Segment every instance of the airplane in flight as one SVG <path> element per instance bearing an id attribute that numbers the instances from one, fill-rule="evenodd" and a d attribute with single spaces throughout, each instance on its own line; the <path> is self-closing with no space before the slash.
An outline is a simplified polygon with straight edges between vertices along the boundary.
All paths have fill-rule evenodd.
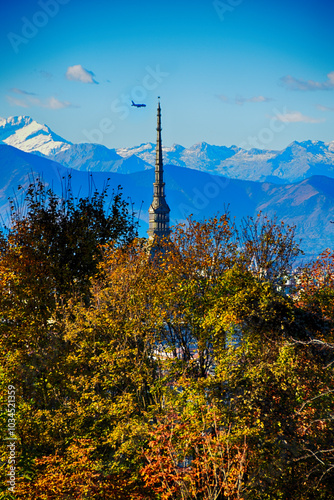
<path id="1" fill-rule="evenodd" d="M 138 104 L 134 103 L 133 99 L 132 101 L 132 106 L 139 107 L 137 108 L 142 107 L 146 107 L 146 104 Z"/>

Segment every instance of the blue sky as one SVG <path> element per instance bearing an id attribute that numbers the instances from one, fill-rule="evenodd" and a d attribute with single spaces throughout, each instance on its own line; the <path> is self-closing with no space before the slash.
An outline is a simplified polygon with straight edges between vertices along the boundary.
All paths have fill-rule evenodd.
<path id="1" fill-rule="evenodd" d="M 157 95 L 161 96 L 164 145 L 181 144 L 186 147 L 201 141 L 219 145 L 282 149 L 294 140 L 334 140 L 334 32 L 333 28 L 334 4 L 331 0 L 222 0 L 162 1 L 53 0 L 12 0 L 3 5 L 0 23 L 1 43 L 0 117 L 29 115 L 72 142 L 99 142 L 111 148 L 132 146 L 155 140 Z M 130 106 L 131 99 L 146 103 L 148 107 L 138 109 Z"/>

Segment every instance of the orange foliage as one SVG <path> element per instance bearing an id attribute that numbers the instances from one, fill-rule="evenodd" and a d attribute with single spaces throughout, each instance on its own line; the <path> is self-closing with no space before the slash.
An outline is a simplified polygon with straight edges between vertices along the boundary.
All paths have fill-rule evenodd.
<path id="1" fill-rule="evenodd" d="M 81 500 L 103 500 L 107 499 L 122 500 L 147 500 L 149 492 L 137 485 L 132 483 L 126 473 L 103 474 L 100 469 L 100 463 L 90 455 L 95 450 L 88 440 L 78 440 L 68 447 L 65 455 L 51 455 L 35 460 L 36 468 L 36 476 L 33 480 L 23 479 L 18 479 L 15 494 L 17 500 L 66 500 L 70 499 Z"/>
<path id="2" fill-rule="evenodd" d="M 199 498 L 203 500 L 209 500 L 222 497 L 231 500 L 243 500 L 241 491 L 243 478 L 247 468 L 247 449 L 246 438 L 242 439 L 240 444 L 233 444 L 230 435 L 230 429 L 221 429 L 216 420 L 211 427 L 202 431 L 194 426 L 195 416 L 193 422 L 181 422 L 178 415 L 170 413 L 151 431 L 151 439 L 145 452 L 147 464 L 141 471 L 147 487 L 151 487 L 156 493 L 160 493 L 162 500 Z"/>

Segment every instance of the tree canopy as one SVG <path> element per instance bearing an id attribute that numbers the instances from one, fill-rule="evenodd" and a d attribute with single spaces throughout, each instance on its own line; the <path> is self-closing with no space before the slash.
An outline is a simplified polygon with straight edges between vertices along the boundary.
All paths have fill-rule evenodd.
<path id="1" fill-rule="evenodd" d="M 326 500 L 334 498 L 333 388 L 333 255 L 328 251 L 307 267 L 292 272 L 293 260 L 299 252 L 292 228 L 261 216 L 244 222 L 238 229 L 228 213 L 201 222 L 190 220 L 173 228 L 171 241 L 159 241 L 159 251 L 153 253 L 146 241 L 134 237 L 133 222 L 120 198 L 114 197 L 116 221 L 125 216 L 122 232 L 113 231 L 112 219 L 105 217 L 99 196 L 64 208 L 59 200 L 32 203 L 40 186 L 30 192 L 30 211 L 4 237 L 0 265 L 1 309 L 1 385 L 6 395 L 9 384 L 16 388 L 17 461 L 15 499 L 145 499 L 252 500 L 263 499 Z M 2 440 L 3 478 L 8 470 L 8 449 Z M 7 408 L 1 413 L 3 438 L 7 438 Z M 48 229 L 58 222 L 59 242 Z M 75 253 L 85 243 L 82 260 Z M 11 493 L 3 486 L 3 498 L 11 498 Z M 84 228 L 75 228 L 82 219 Z"/>

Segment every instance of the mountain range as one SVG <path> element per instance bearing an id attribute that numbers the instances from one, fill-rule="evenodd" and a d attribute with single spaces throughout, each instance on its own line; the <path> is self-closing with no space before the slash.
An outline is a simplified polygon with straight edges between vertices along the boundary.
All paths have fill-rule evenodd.
<path id="1" fill-rule="evenodd" d="M 227 147 L 210 145 L 204 142 L 194 145 L 188 149 L 176 144 L 170 147 L 163 147 L 164 163 L 178 166 L 193 169 L 237 179 L 279 183 L 283 184 L 300 181 L 315 175 L 323 175 L 334 178 L 334 142 L 310 141 L 294 142 L 281 151 L 254 149 L 247 150 L 236 146 Z M 145 170 L 155 165 L 155 144 L 149 143 L 130 148 L 109 149 L 102 145 L 89 143 L 73 144 L 57 135 L 48 126 L 39 124 L 31 118 L 26 116 L 0 119 L 0 141 L 24 151 L 44 156 L 59 163 L 64 166 L 83 171 L 95 171 L 114 172 L 126 174 Z"/>
<path id="2" fill-rule="evenodd" d="M 227 206 L 237 221 L 248 215 L 255 216 L 260 210 L 271 217 L 276 214 L 279 219 L 291 225 L 296 224 L 296 236 L 302 239 L 302 247 L 308 257 L 315 256 L 327 247 L 334 248 L 334 225 L 329 222 L 334 219 L 334 142 L 327 144 L 317 141 L 307 141 L 302 143 L 293 143 L 281 152 L 252 150 L 248 151 L 235 147 L 211 146 L 203 142 L 188 149 L 178 146 L 164 149 L 166 193 L 168 203 L 171 209 L 171 223 L 183 222 L 191 213 L 197 219 L 203 219 L 224 211 Z M 85 196 L 94 188 L 100 190 L 108 183 L 113 190 L 122 185 L 124 196 L 132 205 L 140 221 L 140 235 L 145 236 L 148 226 L 148 209 L 152 199 L 154 175 L 155 146 L 149 143 L 135 148 L 112 149 L 96 144 L 73 144 L 52 132 L 47 126 L 39 124 L 27 116 L 0 120 L 0 212 L 5 221 L 8 214 L 8 197 L 15 197 L 18 205 L 23 201 L 20 197 L 24 190 L 17 191 L 18 184 L 26 188 L 32 178 L 40 177 L 60 195 L 70 173 L 72 189 L 75 196 Z M 242 168 L 242 161 L 246 162 L 249 168 Z"/>

